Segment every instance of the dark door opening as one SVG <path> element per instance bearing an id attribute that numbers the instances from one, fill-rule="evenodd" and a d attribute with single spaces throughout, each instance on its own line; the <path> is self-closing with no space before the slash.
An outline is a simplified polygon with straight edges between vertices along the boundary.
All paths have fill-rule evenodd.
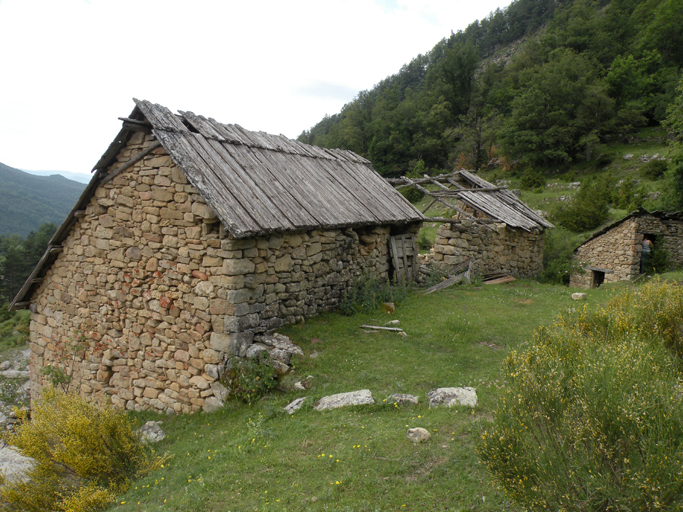
<path id="1" fill-rule="evenodd" d="M 596 288 L 603 284 L 605 279 L 605 272 L 601 271 L 593 270 L 592 273 L 593 273 L 592 280 L 592 288 Z"/>

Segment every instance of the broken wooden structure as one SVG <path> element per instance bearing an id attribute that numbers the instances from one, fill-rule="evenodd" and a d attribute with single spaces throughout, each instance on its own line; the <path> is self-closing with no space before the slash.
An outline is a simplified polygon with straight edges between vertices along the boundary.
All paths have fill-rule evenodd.
<path id="1" fill-rule="evenodd" d="M 532 277 L 541 273 L 545 229 L 553 227 L 543 216 L 530 208 L 505 187 L 496 186 L 470 171 L 462 170 L 447 174 L 414 178 L 404 177 L 388 180 L 397 188 L 414 187 L 432 199 L 423 210 L 424 215 L 435 203 L 441 203 L 455 213 L 450 217 L 428 217 L 424 220 L 444 223 L 439 229 L 429 259 L 434 266 L 450 274 L 464 261 L 472 259 L 471 272 L 475 275 L 503 274 L 521 277 Z"/>

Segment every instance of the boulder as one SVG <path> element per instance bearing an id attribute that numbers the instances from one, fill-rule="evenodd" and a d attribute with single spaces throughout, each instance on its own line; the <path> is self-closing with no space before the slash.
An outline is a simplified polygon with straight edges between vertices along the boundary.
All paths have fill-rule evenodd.
<path id="1" fill-rule="evenodd" d="M 418 427 L 419 428 L 412 428 L 408 429 L 406 436 L 409 440 L 416 444 L 419 443 L 428 441 L 431 437 L 431 435 L 426 429 Z"/>
<path id="2" fill-rule="evenodd" d="M 34 459 L 24 456 L 17 448 L 7 445 L 3 440 L 0 446 L 0 471 L 8 482 L 21 481 L 28 481 L 27 473 L 33 468 L 35 463 Z"/>
<path id="3" fill-rule="evenodd" d="M 418 404 L 419 399 L 417 396 L 406 394 L 393 394 L 386 398 L 386 403 L 395 403 L 399 405 L 406 404 Z"/>
<path id="4" fill-rule="evenodd" d="M 357 391 L 337 394 L 321 398 L 314 405 L 314 409 L 318 411 L 356 405 L 367 405 L 375 403 L 372 397 L 370 390 L 365 389 Z"/>
<path id="5" fill-rule="evenodd" d="M 300 397 L 302 398 L 297 398 L 284 408 L 284 410 L 287 414 L 292 415 L 295 411 L 299 410 L 302 406 L 307 397 Z"/>
<path id="6" fill-rule="evenodd" d="M 160 424 L 162 422 L 153 421 L 149 421 L 136 431 L 144 444 L 161 442 L 166 436 L 165 432 L 161 429 Z"/>
<path id="7" fill-rule="evenodd" d="M 206 413 L 211 413 L 216 411 L 223 407 L 224 403 L 216 397 L 209 397 L 205 399 L 202 409 Z"/>
<path id="8" fill-rule="evenodd" d="M 573 293 L 571 296 L 572 300 L 583 300 L 586 298 L 587 294 L 586 293 L 576 292 L 578 293 Z"/>
<path id="9" fill-rule="evenodd" d="M 475 388 L 467 387 L 463 388 L 439 388 L 426 394 L 429 401 L 429 407 L 437 407 L 441 405 L 449 407 L 456 405 L 460 405 L 474 407 L 477 405 L 477 397 Z"/>

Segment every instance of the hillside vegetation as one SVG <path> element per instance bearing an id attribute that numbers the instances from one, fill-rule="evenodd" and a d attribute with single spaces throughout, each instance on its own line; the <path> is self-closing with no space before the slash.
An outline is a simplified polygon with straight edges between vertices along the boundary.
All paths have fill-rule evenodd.
<path id="1" fill-rule="evenodd" d="M 61 224 L 85 188 L 85 184 L 67 179 L 59 175 L 45 176 L 36 176 L 0 163 L 0 235 L 10 235 L 14 234 L 26 236 L 32 231 L 37 230 L 41 224 L 48 223 Z"/>
<path id="2" fill-rule="evenodd" d="M 659 125 L 666 117 L 667 107 L 673 100 L 683 61 L 683 0 L 517 0 L 506 8 L 437 43 L 429 53 L 418 56 L 394 75 L 360 94 L 337 114 L 327 117 L 300 135 L 299 140 L 325 147 L 343 147 L 367 156 L 382 175 L 393 176 L 412 171 L 420 161 L 433 173 L 440 169 L 496 167 L 506 171 L 536 169 L 544 173 L 562 166 L 607 158 L 605 143 L 627 140 L 642 127 Z"/>

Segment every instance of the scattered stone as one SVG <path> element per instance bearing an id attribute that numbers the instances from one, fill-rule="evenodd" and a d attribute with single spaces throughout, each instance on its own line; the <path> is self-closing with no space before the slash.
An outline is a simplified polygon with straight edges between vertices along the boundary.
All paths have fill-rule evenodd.
<path id="1" fill-rule="evenodd" d="M 384 325 L 387 326 L 391 325 L 392 326 L 396 326 L 400 325 L 400 320 L 396 319 L 385 323 Z"/>
<path id="2" fill-rule="evenodd" d="M 393 394 L 386 398 L 387 402 L 399 404 L 399 405 L 404 404 L 412 404 L 417 405 L 420 399 L 416 396 L 408 394 Z"/>
<path id="3" fill-rule="evenodd" d="M 572 300 L 583 300 L 585 299 L 587 294 L 586 293 L 576 292 L 571 295 Z"/>
<path id="4" fill-rule="evenodd" d="M 255 359 L 260 352 L 268 352 L 268 347 L 260 343 L 254 343 L 247 349 L 246 356 L 249 359 Z"/>
<path id="5" fill-rule="evenodd" d="M 309 376 L 302 380 L 297 382 L 293 385 L 294 389 L 299 390 L 309 390 L 312 384 L 313 377 L 314 376 L 310 375 Z"/>
<path id="6" fill-rule="evenodd" d="M 23 481 L 28 481 L 27 473 L 34 467 L 35 459 L 22 455 L 18 449 L 7 445 L 3 440 L 0 444 L 0 471 L 8 482 Z"/>
<path id="7" fill-rule="evenodd" d="M 2 361 L 4 362 L 0 363 L 0 371 L 4 371 L 8 370 L 11 366 L 11 362 L 9 361 Z"/>
<path id="8" fill-rule="evenodd" d="M 151 443 L 155 443 L 159 442 L 165 438 L 166 436 L 165 432 L 161 429 L 160 424 L 163 422 L 151 421 L 147 421 L 137 432 L 141 439 L 144 444 Z"/>
<path id="9" fill-rule="evenodd" d="M 220 409 L 224 406 L 223 402 L 214 396 L 205 399 L 204 403 L 202 408 L 205 413 L 211 413 L 216 411 Z"/>
<path id="10" fill-rule="evenodd" d="M 23 379 L 21 378 L 29 379 L 29 371 L 9 370 L 1 371 L 0 376 L 9 379 Z"/>
<path id="11" fill-rule="evenodd" d="M 405 338 L 407 338 L 408 337 L 407 333 L 403 332 L 405 331 L 399 331 L 401 332 L 396 333 Z"/>
<path id="12" fill-rule="evenodd" d="M 291 415 L 302 407 L 303 403 L 306 399 L 308 397 L 300 397 L 302 398 L 297 398 L 284 408 L 284 410 L 287 414 Z"/>
<path id="13" fill-rule="evenodd" d="M 625 160 L 628 160 L 632 159 L 634 155 L 629 153 L 629 154 L 624 155 L 621 157 Z"/>
<path id="14" fill-rule="evenodd" d="M 318 411 L 356 405 L 367 405 L 375 403 L 372 397 L 370 390 L 366 389 L 357 391 L 337 394 L 324 397 L 317 401 L 314 405 L 314 409 Z"/>
<path id="15" fill-rule="evenodd" d="M 382 303 L 382 307 L 384 311 L 390 314 L 396 313 L 395 312 L 395 305 L 392 301 L 392 303 Z"/>
<path id="16" fill-rule="evenodd" d="M 319 354 L 316 350 L 309 355 L 310 360 L 311 359 L 315 359 L 320 356 L 319 355 Z"/>
<path id="17" fill-rule="evenodd" d="M 428 441 L 431 437 L 431 435 L 426 429 L 418 427 L 419 428 L 412 428 L 408 429 L 406 437 L 411 441 L 416 444 Z"/>
<path id="18" fill-rule="evenodd" d="M 426 394 L 429 401 L 429 407 L 437 407 L 440 405 L 451 407 L 455 405 L 460 405 L 472 407 L 476 406 L 478 401 L 476 391 L 476 389 L 471 387 L 466 387 L 462 388 L 439 388 Z"/>

